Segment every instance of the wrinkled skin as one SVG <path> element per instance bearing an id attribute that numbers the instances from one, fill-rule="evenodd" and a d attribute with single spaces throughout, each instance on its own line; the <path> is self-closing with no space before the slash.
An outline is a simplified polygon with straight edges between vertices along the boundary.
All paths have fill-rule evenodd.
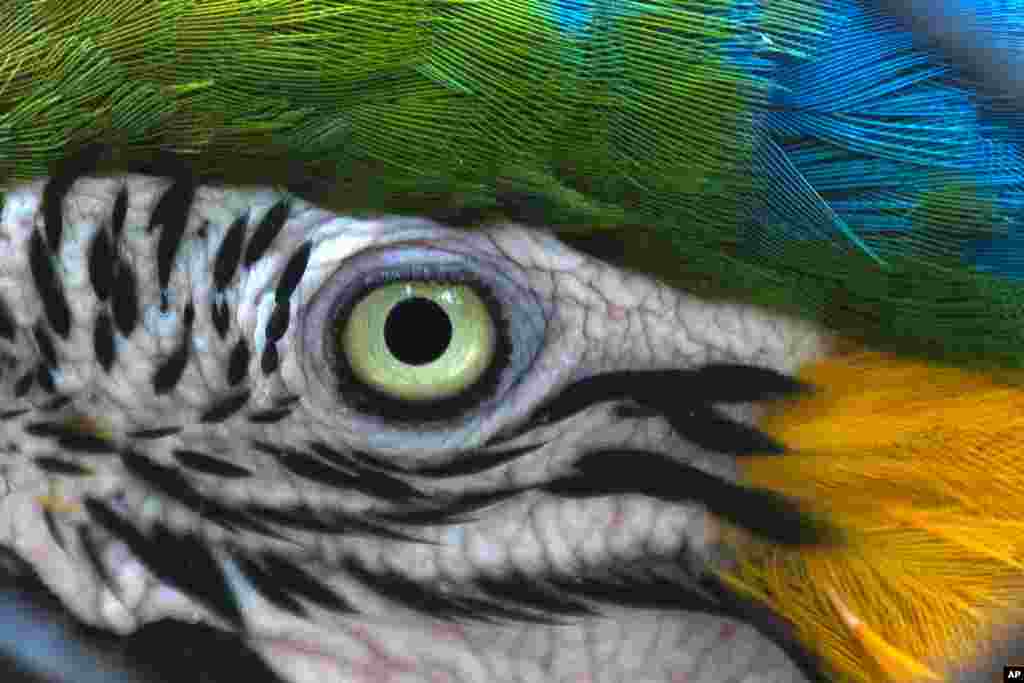
<path id="1" fill-rule="evenodd" d="M 79 180 L 65 202 L 61 276 L 74 319 L 67 342 L 54 336 L 60 369 L 56 390 L 75 399 L 61 414 L 92 417 L 102 431 L 168 465 L 172 448 L 193 448 L 253 470 L 254 477 L 236 480 L 196 477 L 203 493 L 230 501 L 258 501 L 270 506 L 300 499 L 362 512 L 382 503 L 297 477 L 246 445 L 248 439 L 299 446 L 314 434 L 337 448 L 356 448 L 403 467 L 459 461 L 494 436 L 522 424 L 539 404 L 575 380 L 612 369 L 693 368 L 714 361 L 740 362 L 791 372 L 828 350 L 825 336 L 796 322 L 739 305 L 704 303 L 641 275 L 624 272 L 572 250 L 544 231 L 505 224 L 469 234 L 420 221 L 348 221 L 299 203 L 264 259 L 238 274 L 230 291 L 232 331 L 226 343 L 214 333 L 208 307 L 212 259 L 231 220 L 251 209 L 253 225 L 278 196 L 265 189 L 242 193 L 199 189 L 171 278 L 171 316 L 161 323 L 154 236 L 144 233 L 153 205 L 169 185 L 163 178 Z M 310 604 L 308 620 L 285 613 L 228 570 L 244 614 L 246 640 L 287 682 L 600 682 L 797 681 L 803 678 L 778 648 L 746 624 L 704 614 L 601 606 L 602 617 L 572 618 L 567 625 L 457 623 L 425 618 L 368 589 L 337 566 L 345 555 L 431 583 L 457 587 L 481 572 L 560 570 L 572 574 L 581 564 L 631 566 L 657 556 L 674 556 L 699 567 L 718 563 L 716 523 L 698 505 L 670 504 L 635 495 L 569 500 L 531 491 L 477 512 L 477 521 L 402 529 L 436 544 L 289 531 L 290 544 L 247 533 L 238 534 L 247 549 L 276 548 L 346 597 L 362 614 L 337 614 Z M 328 385 L 305 360 L 304 319 L 320 288 L 365 248 L 386 248 L 398 254 L 424 245 L 478 259 L 534 298 L 531 334 L 539 330 L 537 356 L 502 398 L 447 424 L 407 428 L 363 416 L 332 398 Z M 28 561 L 75 615 L 87 622 L 127 634 L 144 623 L 168 616 L 229 626 L 209 609 L 156 579 L 119 543 L 98 532 L 104 560 L 117 590 L 104 585 L 72 529 L 91 522 L 81 503 L 89 495 L 103 500 L 142 529 L 158 518 L 174 529 L 201 531 L 210 547 L 220 547 L 230 534 L 128 476 L 116 459 L 64 455 L 93 469 L 94 475 L 76 478 L 43 473 L 30 457 L 55 452 L 51 442 L 22 431 L 35 413 L 0 422 L 0 446 L 5 452 L 4 484 L 0 507 L 0 539 Z M 547 445 L 505 465 L 462 477 L 405 479 L 429 494 L 483 491 L 543 482 L 568 469 L 581 452 L 610 445 L 663 452 L 723 477 L 736 477 L 731 459 L 685 442 L 660 418 L 617 418 L 608 405 L 597 405 L 568 420 L 533 430 L 512 443 L 547 441 Z M 13 398 L 14 383 L 38 358 L 30 330 L 44 315 L 28 263 L 28 237 L 43 222 L 38 210 L 42 181 L 7 195 L 1 226 L 0 294 L 21 328 L 14 343 L 4 345 L 3 401 L 12 406 L 40 405 L 50 397 L 36 386 L 23 400 Z M 86 274 L 86 253 L 97 226 L 109 220 L 116 193 L 125 182 L 129 191 L 123 250 L 138 279 L 141 323 L 119 349 L 117 362 L 108 376 L 94 360 L 92 333 L 99 305 Z M 241 334 L 255 348 L 246 385 L 261 408 L 287 393 L 302 396 L 293 414 L 277 424 L 255 425 L 234 417 L 219 424 L 197 425 L 197 411 L 226 390 L 223 374 L 231 344 Z M 314 239 L 309 266 L 292 300 L 292 322 L 281 342 L 281 371 L 266 378 L 258 369 L 261 331 L 269 311 L 260 302 L 303 239 Z M 196 303 L 191 359 L 180 382 L 166 396 L 155 396 L 151 373 L 181 338 L 181 312 L 188 298 Z M 139 444 L 125 436 L 130 429 L 187 424 L 183 433 Z M 47 494 L 58 500 L 54 517 L 67 545 L 61 551 L 47 527 L 38 499 Z M 757 406 L 734 407 L 735 416 L 753 422 Z"/>

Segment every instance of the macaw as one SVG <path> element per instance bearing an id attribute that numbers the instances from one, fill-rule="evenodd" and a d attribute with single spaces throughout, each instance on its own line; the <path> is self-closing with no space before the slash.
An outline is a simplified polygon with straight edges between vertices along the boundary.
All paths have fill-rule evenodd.
<path id="1" fill-rule="evenodd" d="M 186 616 L 237 632 L 287 680 L 691 680 L 986 681 L 1020 641 L 1019 475 L 1024 339 L 1024 5 L 1018 0 L 953 0 L 940 4 L 840 0 L 0 0 L 0 189 L 0 334 L 7 491 L 0 500 L 1 541 L 28 562 L 78 617 L 124 633 L 161 615 Z"/>

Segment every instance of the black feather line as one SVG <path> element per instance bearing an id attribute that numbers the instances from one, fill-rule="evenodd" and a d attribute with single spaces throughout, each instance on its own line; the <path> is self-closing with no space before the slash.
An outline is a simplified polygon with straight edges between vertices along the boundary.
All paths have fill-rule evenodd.
<path id="1" fill-rule="evenodd" d="M 92 471 L 87 468 L 76 463 L 64 460 L 51 456 L 37 456 L 32 461 L 42 470 L 50 473 L 71 476 L 84 476 L 91 475 Z"/>
<path id="2" fill-rule="evenodd" d="M 599 374 L 573 383 L 537 410 L 530 421 L 532 425 L 560 421 L 598 403 L 613 401 L 630 400 L 663 413 L 678 408 L 681 403 L 686 406 L 696 406 L 714 403 L 734 403 L 781 399 L 810 391 L 810 386 L 782 373 L 754 366 L 722 363 L 709 365 L 693 370 L 616 371 Z"/>
<path id="3" fill-rule="evenodd" d="M 260 221 L 247 246 L 243 263 L 248 267 L 261 258 L 282 229 L 288 218 L 290 210 L 290 204 L 287 199 L 283 199 L 271 207 Z"/>
<path id="4" fill-rule="evenodd" d="M 414 526 L 454 525 L 470 523 L 478 521 L 478 517 L 461 516 L 446 507 L 429 508 L 415 507 L 395 511 L 377 512 L 374 516 L 382 521 L 392 523 Z"/>
<path id="5" fill-rule="evenodd" d="M 46 316 L 52 329 L 60 336 L 66 339 L 70 331 L 72 316 L 55 268 L 50 255 L 44 243 L 42 235 L 38 231 L 34 231 L 30 240 L 29 254 L 30 268 L 34 283 L 41 298 Z"/>
<path id="6" fill-rule="evenodd" d="M 49 367 L 54 369 L 57 365 L 57 354 L 52 340 L 41 323 L 37 323 L 33 330 L 36 341 L 42 360 Z"/>
<path id="7" fill-rule="evenodd" d="M 118 448 L 116 444 L 102 437 L 80 430 L 73 426 L 60 422 L 35 422 L 24 426 L 24 432 L 37 437 L 55 439 L 59 447 L 71 451 L 75 451 L 90 454 L 112 454 L 117 452 Z"/>
<path id="8" fill-rule="evenodd" d="M 230 283 L 234 276 L 241 258 L 246 227 L 249 219 L 248 212 L 236 219 L 228 229 L 217 252 L 214 263 L 214 282 L 216 290 L 224 290 Z"/>
<path id="9" fill-rule="evenodd" d="M 411 580 L 392 570 L 381 572 L 374 572 L 369 570 L 359 562 L 347 557 L 344 565 L 346 570 L 355 578 L 382 596 L 397 602 L 417 612 L 434 619 L 469 619 L 476 618 L 478 613 L 473 609 L 461 603 L 457 596 L 447 596 L 430 589 L 419 582 Z"/>
<path id="10" fill-rule="evenodd" d="M 469 513 L 498 504 L 510 498 L 518 496 L 530 489 L 528 487 L 464 494 L 445 502 L 441 505 L 432 507 L 412 506 L 390 511 L 375 512 L 373 516 L 381 521 L 411 525 L 457 524 L 475 521 L 475 518 L 464 516 Z"/>
<path id="11" fill-rule="evenodd" d="M 171 184 L 158 201 L 152 211 L 146 232 L 150 233 L 158 227 L 164 232 L 180 236 L 184 231 L 196 188 L 195 180 L 183 166 L 176 172 Z"/>
<path id="12" fill-rule="evenodd" d="M 425 498 L 426 494 L 404 481 L 388 474 L 368 469 L 352 459 L 333 449 L 321 442 L 311 441 L 307 444 L 318 456 L 335 466 L 349 471 L 355 474 L 356 478 L 355 487 L 369 495 L 396 503 L 402 503 L 411 498 Z"/>
<path id="13" fill-rule="evenodd" d="M 775 400 L 812 390 L 809 386 L 784 374 L 758 367 L 728 364 L 715 364 L 696 370 L 638 371 L 609 372 L 582 380 L 570 386 L 536 412 L 527 428 L 519 430 L 518 435 L 539 424 L 561 421 L 597 403 L 622 400 L 634 402 L 617 407 L 615 416 L 626 418 L 647 417 L 652 413 L 664 416 L 679 436 L 704 448 L 731 455 L 766 454 L 780 454 L 786 451 L 782 445 L 756 428 L 731 419 L 711 406 L 712 402 L 732 403 L 759 400 Z"/>
<path id="14" fill-rule="evenodd" d="M 166 394 L 174 388 L 183 376 L 189 358 L 190 348 L 190 333 L 187 331 L 177 347 L 158 368 L 152 379 L 153 390 L 158 395 Z"/>
<path id="15" fill-rule="evenodd" d="M 97 298 L 102 302 L 107 300 L 114 288 L 114 251 L 107 231 L 101 227 L 96 233 L 90 246 L 88 262 L 90 281 Z"/>
<path id="16" fill-rule="evenodd" d="M 502 465 L 531 453 L 545 446 L 547 442 L 541 442 L 497 452 L 477 452 L 464 455 L 448 463 L 432 466 L 419 467 L 409 472 L 418 476 L 435 477 L 439 478 L 465 476 L 479 473 Z"/>
<path id="17" fill-rule="evenodd" d="M 681 370 L 670 370 L 666 371 L 620 371 L 603 373 L 575 382 L 564 389 L 551 400 L 541 405 L 530 421 L 531 425 L 558 422 L 582 411 L 597 403 L 630 399 L 637 400 L 638 395 L 642 397 L 657 390 L 663 391 L 668 385 L 673 400 L 679 401 L 681 393 L 685 391 L 685 380 L 689 371 Z"/>
<path id="18" fill-rule="evenodd" d="M 113 321 L 107 312 L 101 311 L 97 316 L 93 334 L 93 341 L 94 353 L 103 370 L 109 373 L 116 357 L 116 349 L 114 337 Z"/>
<path id="19" fill-rule="evenodd" d="M 251 423 L 260 424 L 267 424 L 279 422 L 290 415 L 293 409 L 289 408 L 276 408 L 274 409 L 269 409 L 251 414 L 247 418 Z"/>
<path id="20" fill-rule="evenodd" d="M 63 422 L 56 422 L 49 421 L 45 422 L 32 422 L 24 426 L 24 431 L 33 436 L 44 438 L 51 438 L 55 439 L 67 436 L 74 436 L 82 433 L 80 430 Z"/>
<path id="21" fill-rule="evenodd" d="M 287 301 L 283 302 L 278 301 L 275 305 L 265 329 L 266 341 L 268 348 L 282 338 L 287 331 L 290 321 L 290 306 Z"/>
<path id="22" fill-rule="evenodd" d="M 119 586 L 103 561 L 101 552 L 89 529 L 81 524 L 77 529 L 77 535 L 85 556 L 95 575 L 99 581 L 117 595 L 119 595 Z"/>
<path id="23" fill-rule="evenodd" d="M 49 533 L 59 548 L 66 551 L 66 547 L 65 540 L 60 532 L 59 526 L 54 513 L 52 509 L 46 505 L 42 505 L 42 513 Z"/>
<path id="24" fill-rule="evenodd" d="M 814 387 L 791 376 L 772 369 L 743 364 L 716 363 L 706 365 L 690 372 L 687 382 L 687 391 L 694 393 L 707 403 L 742 403 L 771 400 L 779 400 L 813 392 Z"/>
<path id="25" fill-rule="evenodd" d="M 778 455 L 786 452 L 785 447 L 760 430 L 732 419 L 711 406 L 701 405 L 699 406 L 682 406 L 663 413 L 665 418 L 679 436 L 703 448 L 728 455 Z"/>
<path id="26" fill-rule="evenodd" d="M 501 622 L 515 621 L 550 626 L 569 626 L 567 622 L 556 618 L 550 615 L 541 614 L 509 606 L 487 599 L 461 595 L 457 597 L 458 603 L 461 607 L 470 611 L 470 619 L 492 623 L 497 620 Z"/>
<path id="27" fill-rule="evenodd" d="M 86 508 L 93 520 L 127 545 L 134 554 L 155 576 L 194 598 L 237 628 L 242 626 L 242 615 L 235 596 L 215 559 L 203 543 L 190 534 L 180 536 L 171 532 L 162 524 L 155 525 L 152 539 L 146 536 L 100 501 L 90 498 L 85 501 Z"/>
<path id="28" fill-rule="evenodd" d="M 26 408 L 20 409 L 14 409 L 0 412 L 0 421 L 4 421 L 19 417 L 28 413 L 32 409 Z"/>
<path id="29" fill-rule="evenodd" d="M 269 572 L 255 561 L 235 549 L 230 554 L 242 572 L 258 591 L 270 602 L 283 610 L 301 618 L 308 616 L 307 611 L 299 601 L 282 588 Z"/>
<path id="30" fill-rule="evenodd" d="M 227 590 L 210 604 L 206 603 L 202 579 L 209 579 L 208 573 L 204 575 L 204 569 L 208 572 L 207 560 L 188 543 L 176 543 L 173 536 L 164 530 L 158 539 L 152 540 L 144 535 L 128 522 L 115 513 L 105 504 L 93 498 L 87 498 L 84 504 L 92 519 L 127 546 L 141 562 L 160 579 L 197 598 L 213 610 L 231 621 L 233 616 L 230 608 L 224 609 L 222 600 L 233 600 Z M 240 617 L 233 623 L 240 625 Z M 199 594 L 193 592 L 198 588 Z"/>
<path id="31" fill-rule="evenodd" d="M 575 616 L 596 616 L 598 612 L 585 604 L 545 587 L 542 582 L 532 579 L 517 571 L 513 571 L 501 579 L 495 579 L 484 576 L 477 577 L 473 582 L 475 587 L 490 596 L 540 610 L 547 613 L 557 613 Z"/>
<path id="32" fill-rule="evenodd" d="M 35 370 L 30 370 L 20 378 L 16 382 L 14 386 L 14 394 L 16 398 L 22 398 L 29 392 L 35 379 Z"/>
<path id="33" fill-rule="evenodd" d="M 65 396 L 57 396 L 51 399 L 39 407 L 39 410 L 43 412 L 56 412 L 61 410 L 72 402 L 72 397 L 64 395 Z"/>
<path id="34" fill-rule="evenodd" d="M 162 524 L 156 524 L 154 531 L 147 565 L 162 579 L 176 586 L 238 629 L 243 625 L 243 616 L 235 594 L 217 560 L 207 546 L 192 533 L 179 535 L 170 531 Z"/>
<path id="35" fill-rule="evenodd" d="M 614 417 L 621 419 L 645 419 L 658 417 L 660 412 L 647 406 L 633 403 L 620 403 L 614 407 L 613 412 Z"/>
<path id="36" fill-rule="evenodd" d="M 47 241 L 55 252 L 59 249 L 63 231 L 63 206 L 64 200 L 76 180 L 94 170 L 103 154 L 104 146 L 98 143 L 93 143 L 85 146 L 71 155 L 61 159 L 54 169 L 52 175 L 44 187 L 42 195 L 42 211 L 47 232 Z"/>
<path id="37" fill-rule="evenodd" d="M 307 442 L 307 446 L 322 459 L 326 460 L 336 467 L 352 472 L 360 466 L 358 462 L 324 443 L 320 441 L 311 440 Z"/>
<path id="38" fill-rule="evenodd" d="M 251 471 L 238 465 L 196 451 L 184 449 L 175 449 L 172 453 L 176 460 L 184 466 L 202 473 L 227 478 L 244 478 L 252 475 Z"/>
<path id="39" fill-rule="evenodd" d="M 419 474 L 419 471 L 406 469 L 394 463 L 367 452 L 350 449 L 348 452 L 352 459 L 366 466 L 399 474 Z"/>
<path id="40" fill-rule="evenodd" d="M 129 437 L 142 440 L 150 440 L 163 438 L 177 434 L 182 431 L 182 427 L 177 426 L 169 427 L 136 430 L 128 433 Z"/>
<path id="41" fill-rule="evenodd" d="M 261 371 L 266 376 L 274 373 L 279 368 L 279 357 L 275 343 L 268 343 L 265 347 L 261 359 Z"/>
<path id="42" fill-rule="evenodd" d="M 92 497 L 88 497 L 82 502 L 91 519 L 102 527 L 113 536 L 123 542 L 142 559 L 142 553 L 138 552 L 140 547 L 144 551 L 148 542 L 142 534 L 133 526 L 119 516 L 106 504 Z"/>
<path id="43" fill-rule="evenodd" d="M 229 385 L 235 386 L 242 382 L 246 377 L 251 356 L 248 344 L 246 343 L 245 339 L 239 339 L 236 343 L 231 352 L 229 358 L 227 377 Z"/>
<path id="44" fill-rule="evenodd" d="M 137 282 L 135 275 L 127 261 L 121 261 L 116 273 L 116 282 L 112 297 L 112 310 L 117 327 L 125 337 L 130 336 L 138 323 L 139 315 L 139 308 Z"/>
<path id="45" fill-rule="evenodd" d="M 256 450 L 262 453 L 273 456 L 278 456 L 283 454 L 283 450 L 277 446 L 264 441 L 254 439 L 250 441 L 251 446 Z"/>
<path id="46" fill-rule="evenodd" d="M 204 496 L 198 492 L 176 468 L 163 465 L 132 451 L 127 451 L 121 454 L 122 461 L 127 471 L 134 476 L 169 498 L 176 501 L 204 518 L 232 531 L 236 531 L 241 527 L 275 538 L 282 538 L 269 527 L 241 511 Z"/>
<path id="47" fill-rule="evenodd" d="M 406 469 L 386 460 L 364 451 L 352 450 L 347 451 L 348 456 L 362 465 L 398 474 L 438 478 L 462 476 L 481 472 L 498 466 L 529 453 L 544 446 L 546 442 L 538 443 L 495 452 L 479 452 L 463 455 L 451 462 Z"/>
<path id="48" fill-rule="evenodd" d="M 835 527 L 806 510 L 796 501 L 771 491 L 740 486 L 659 453 L 639 450 L 622 449 L 598 451 L 585 454 L 574 465 L 579 474 L 558 478 L 537 488 L 547 492 L 574 498 L 586 498 L 616 494 L 639 494 L 674 503 L 693 501 L 701 503 L 713 513 L 764 538 L 779 544 L 796 546 L 832 544 L 841 541 L 841 535 Z"/>
<path id="49" fill-rule="evenodd" d="M 84 433 L 73 433 L 59 437 L 57 441 L 58 445 L 62 448 L 69 451 L 95 455 L 114 454 L 118 453 L 118 446 L 112 442 L 95 435 Z"/>
<path id="50" fill-rule="evenodd" d="M 157 248 L 158 283 L 162 293 L 167 291 L 177 251 L 183 238 L 196 188 L 193 180 L 189 175 L 184 174 L 174 180 L 171 186 L 160 199 L 153 211 L 147 232 L 152 231 L 157 224 L 162 226 Z M 163 306 L 166 310 L 166 298 Z"/>
<path id="51" fill-rule="evenodd" d="M 35 377 L 41 388 L 45 391 L 52 394 L 56 392 L 56 387 L 50 369 L 44 364 L 40 363 L 36 367 Z"/>
<path id="52" fill-rule="evenodd" d="M 281 449 L 285 451 L 274 455 L 278 462 L 286 469 L 296 475 L 313 482 L 344 490 L 351 489 L 358 479 L 355 475 L 339 470 L 310 455 L 290 449 Z"/>
<path id="53" fill-rule="evenodd" d="M 735 616 L 725 606 L 694 585 L 673 580 L 646 570 L 629 576 L 612 574 L 612 579 L 596 578 L 592 576 L 575 577 L 555 575 L 545 577 L 548 584 L 570 595 L 574 595 L 598 602 L 639 609 L 667 609 L 724 616 Z"/>
<path id="54" fill-rule="evenodd" d="M 220 400 L 201 414 L 200 418 L 200 422 L 204 424 L 209 424 L 223 422 L 240 411 L 245 406 L 249 399 L 251 394 L 250 390 L 244 390 Z"/>
<path id="55" fill-rule="evenodd" d="M 111 222 L 111 231 L 114 244 L 116 244 L 120 241 L 126 221 L 128 194 L 126 186 L 122 185 L 119 190 L 115 199 L 112 211 Z"/>
<path id="56" fill-rule="evenodd" d="M 16 329 L 16 324 L 13 316 L 6 302 L 0 296 L 0 337 L 13 341 Z"/>
<path id="57" fill-rule="evenodd" d="M 323 608 L 344 614 L 355 613 L 355 609 L 346 600 L 316 578 L 282 556 L 271 552 L 266 552 L 261 555 L 262 565 L 266 568 L 267 572 L 277 584 L 286 586 L 291 592 L 307 599 Z"/>
<path id="58" fill-rule="evenodd" d="M 308 265 L 312 246 L 312 242 L 304 242 L 290 258 L 286 265 L 275 291 L 275 299 L 278 306 L 286 305 L 297 287 Z"/>
<path id="59" fill-rule="evenodd" d="M 219 335 L 223 339 L 225 339 L 230 329 L 230 313 L 228 305 L 225 301 L 214 301 L 211 305 L 210 313 L 213 324 Z"/>

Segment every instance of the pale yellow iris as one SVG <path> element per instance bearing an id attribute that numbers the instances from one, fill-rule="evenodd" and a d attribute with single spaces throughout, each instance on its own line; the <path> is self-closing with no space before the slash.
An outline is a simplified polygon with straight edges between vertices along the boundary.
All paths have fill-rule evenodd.
<path id="1" fill-rule="evenodd" d="M 487 369 L 494 357 L 497 331 L 488 308 L 471 287 L 461 284 L 422 282 L 398 282 L 375 289 L 355 305 L 347 319 L 339 327 L 338 342 L 355 376 L 366 384 L 389 396 L 405 401 L 433 401 L 452 397 L 472 386 Z M 451 336 L 447 346 L 435 360 L 422 364 L 410 364 L 396 357 L 386 340 L 385 329 L 389 318 L 397 305 L 414 298 L 426 299 L 438 306 L 451 324 Z M 418 343 L 416 338 L 402 341 L 411 345 Z"/>

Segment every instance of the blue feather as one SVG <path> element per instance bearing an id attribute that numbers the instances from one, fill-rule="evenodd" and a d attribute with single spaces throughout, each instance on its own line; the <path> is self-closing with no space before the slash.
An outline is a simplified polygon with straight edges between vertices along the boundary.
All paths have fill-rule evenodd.
<path id="1" fill-rule="evenodd" d="M 551 5 L 552 18 L 560 30 L 575 36 L 585 32 L 590 26 L 597 8 L 595 0 L 552 0 Z"/>
<path id="2" fill-rule="evenodd" d="M 807 40 L 799 57 L 792 52 L 773 54 L 773 69 L 756 62 L 753 51 L 737 50 L 736 62 L 772 79 L 767 106 L 756 115 L 759 141 L 755 148 L 755 175 L 764 181 L 762 201 L 753 203 L 752 220 L 758 229 L 771 226 L 766 235 L 798 239 L 831 240 L 843 248 L 852 245 L 883 263 L 888 255 L 926 255 L 958 260 L 983 271 L 1024 278 L 1024 147 L 1021 111 L 1007 105 L 1005 95 L 982 91 L 939 46 L 925 42 L 899 19 L 852 0 L 837 0 L 825 4 L 825 29 L 820 37 Z M 989 39 L 992 49 L 1024 65 L 1024 4 L 1018 0 L 976 0 L 969 5 L 977 17 L 977 32 Z M 977 239 L 980 233 L 972 227 L 972 212 L 986 210 L 985 227 L 1003 228 L 1003 234 Z"/>

